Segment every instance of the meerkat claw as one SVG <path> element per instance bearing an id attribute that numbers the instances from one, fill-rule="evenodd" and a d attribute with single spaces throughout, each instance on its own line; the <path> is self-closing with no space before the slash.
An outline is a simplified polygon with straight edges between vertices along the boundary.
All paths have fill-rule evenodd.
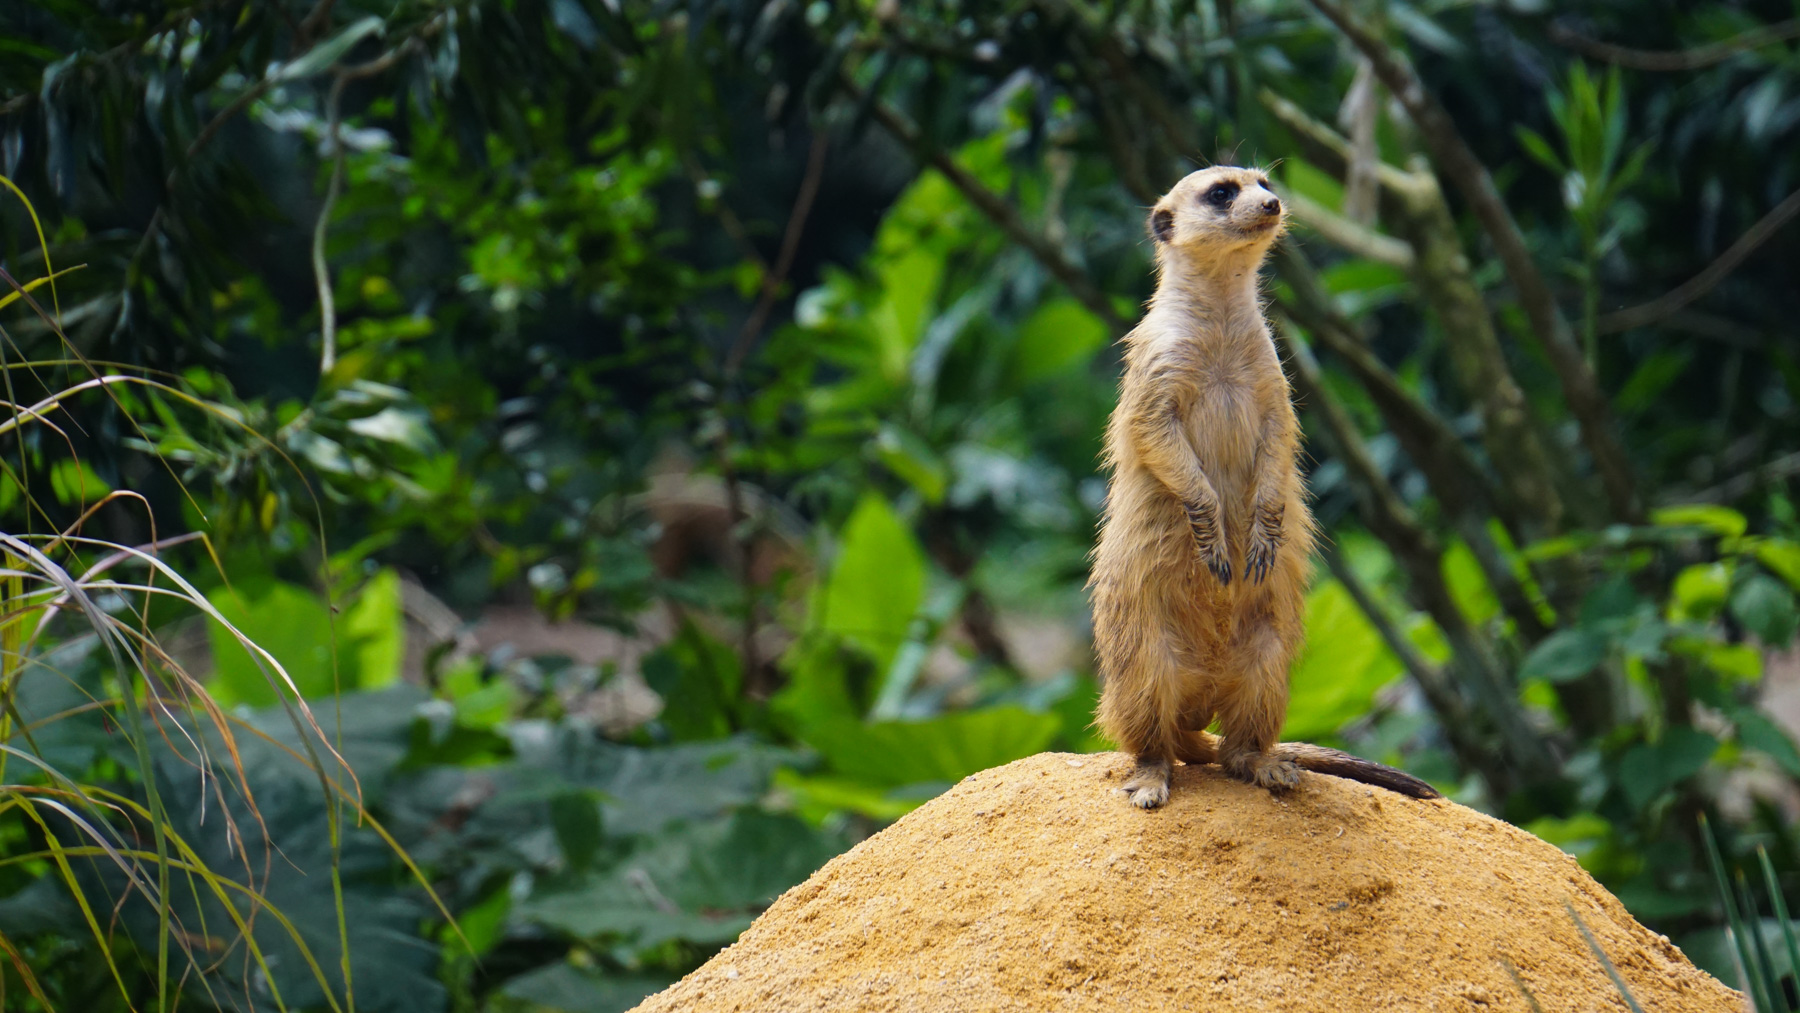
<path id="1" fill-rule="evenodd" d="M 1245 578 L 1253 583 L 1262 583 L 1272 569 L 1276 550 L 1272 546 L 1259 542 L 1251 544 L 1246 554 L 1245 565 Z"/>
<path id="2" fill-rule="evenodd" d="M 1169 789 L 1165 783 L 1140 787 L 1127 792 L 1128 801 L 1137 808 L 1144 809 L 1153 809 L 1161 806 L 1166 803 L 1168 797 Z"/>
<path id="3" fill-rule="evenodd" d="M 1121 789 L 1131 804 L 1140 809 L 1152 809 L 1163 805 L 1169 798 L 1171 767 L 1167 761 L 1150 761 L 1139 763 Z"/>
<path id="4" fill-rule="evenodd" d="M 1229 585 L 1232 579 L 1233 574 L 1230 560 L 1220 546 L 1205 546 L 1200 549 L 1200 557 L 1202 562 L 1218 581 L 1223 585 Z"/>

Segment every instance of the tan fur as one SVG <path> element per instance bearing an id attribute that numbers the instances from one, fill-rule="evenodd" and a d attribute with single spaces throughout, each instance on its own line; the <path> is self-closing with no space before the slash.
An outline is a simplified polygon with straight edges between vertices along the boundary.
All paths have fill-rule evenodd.
<path id="1" fill-rule="evenodd" d="M 1329 749 L 1276 745 L 1287 704 L 1289 665 L 1304 636 L 1304 604 L 1316 531 L 1297 464 L 1301 436 L 1289 388 L 1258 298 L 1257 273 L 1286 216 L 1260 171 L 1216 166 L 1185 177 L 1152 209 L 1151 230 L 1157 244 L 1159 285 L 1143 320 L 1126 339 L 1125 369 L 1118 406 L 1110 419 L 1105 456 L 1113 476 L 1090 579 L 1096 648 L 1104 684 L 1096 718 L 1100 730 L 1140 760 L 1125 788 L 1133 804 L 1149 809 L 1166 801 L 1171 761 L 1220 763 L 1235 776 L 1278 792 L 1296 785 L 1300 765 L 1391 787 L 1396 777 L 1434 795 L 1422 781 Z M 1220 186 L 1237 188 L 1228 204 L 1216 201 Z M 1216 718 L 1222 740 L 1204 731 Z M 1357 777 L 1358 763 L 1376 770 Z"/>

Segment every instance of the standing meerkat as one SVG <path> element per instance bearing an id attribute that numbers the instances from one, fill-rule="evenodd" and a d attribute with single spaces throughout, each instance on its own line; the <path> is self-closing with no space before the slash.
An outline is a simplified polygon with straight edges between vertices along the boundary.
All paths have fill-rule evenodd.
<path id="1" fill-rule="evenodd" d="M 1099 729 L 1138 760 L 1124 790 L 1134 806 L 1154 809 L 1168 798 L 1172 762 L 1219 763 L 1233 776 L 1279 793 L 1297 785 L 1300 767 L 1375 784 L 1417 797 L 1437 797 L 1436 791 L 1412 776 L 1338 751 L 1304 744 L 1276 744 L 1287 706 L 1289 665 L 1304 637 L 1304 605 L 1315 533 L 1298 464 L 1300 434 L 1290 390 L 1259 301 L 1258 269 L 1285 225 L 1285 212 L 1262 172 L 1215 166 L 1188 175 L 1157 203 L 1148 219 L 1158 262 L 1158 288 L 1141 323 L 1128 335 L 1120 399 L 1108 425 L 1106 455 L 1112 479 L 1090 579 L 1096 649 L 1104 685 L 1096 714 Z M 1205 731 L 1217 718 L 1222 737 Z"/>

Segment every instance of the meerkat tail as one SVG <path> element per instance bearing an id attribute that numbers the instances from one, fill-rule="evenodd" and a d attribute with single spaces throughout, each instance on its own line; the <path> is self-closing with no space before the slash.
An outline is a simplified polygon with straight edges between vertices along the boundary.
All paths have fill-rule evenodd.
<path id="1" fill-rule="evenodd" d="M 1290 760 L 1303 769 L 1381 787 L 1413 798 L 1424 799 L 1440 798 L 1441 794 L 1424 781 L 1397 769 L 1338 750 L 1305 743 L 1280 743 L 1272 750 L 1275 755 Z"/>
<path id="2" fill-rule="evenodd" d="M 1414 798 L 1423 799 L 1441 798 L 1441 794 L 1424 781 L 1397 769 L 1338 750 L 1306 743 L 1284 742 L 1276 745 L 1270 753 L 1277 758 L 1289 760 L 1305 770 L 1380 787 Z M 1176 749 L 1176 758 L 1187 764 L 1210 764 L 1218 762 L 1220 740 L 1218 736 L 1202 731 L 1187 731 Z"/>

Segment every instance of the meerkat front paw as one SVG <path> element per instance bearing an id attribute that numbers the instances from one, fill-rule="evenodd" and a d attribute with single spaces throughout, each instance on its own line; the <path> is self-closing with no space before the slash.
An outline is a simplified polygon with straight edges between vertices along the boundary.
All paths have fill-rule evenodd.
<path id="1" fill-rule="evenodd" d="M 1257 521 L 1245 555 L 1245 578 L 1254 583 L 1261 583 L 1273 568 L 1278 552 L 1284 541 L 1283 522 L 1285 506 L 1262 507 L 1257 510 Z"/>
<path id="2" fill-rule="evenodd" d="M 1152 761 L 1140 760 L 1132 775 L 1122 786 L 1129 802 L 1140 809 L 1152 809 L 1163 805 L 1169 797 L 1171 766 L 1167 761 Z"/>
<path id="3" fill-rule="evenodd" d="M 1229 584 L 1232 577 L 1232 569 L 1216 505 L 1211 503 L 1185 505 L 1199 559 L 1221 584 Z"/>
<path id="4" fill-rule="evenodd" d="M 1252 538 L 1245 555 L 1245 579 L 1253 583 L 1261 583 L 1273 567 L 1279 546 L 1260 536 Z"/>

